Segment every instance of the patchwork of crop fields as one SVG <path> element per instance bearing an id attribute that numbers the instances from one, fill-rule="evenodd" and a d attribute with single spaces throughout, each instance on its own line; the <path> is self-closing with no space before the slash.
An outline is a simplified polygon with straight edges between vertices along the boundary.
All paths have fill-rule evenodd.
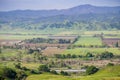
<path id="1" fill-rule="evenodd" d="M 96 34 L 101 34 L 102 32 L 107 35 L 103 36 L 106 38 L 119 38 L 120 36 L 120 31 L 93 31 L 95 32 L 90 31 L 83 32 L 81 32 L 82 35 L 79 34 L 80 36 L 77 41 L 73 44 L 61 44 L 63 45 L 66 45 L 66 48 L 63 46 L 60 48 L 60 44 L 57 44 L 57 46 L 54 44 L 48 44 L 44 46 L 48 46 L 42 52 L 42 54 L 46 56 L 51 57 L 51 55 L 58 54 L 68 54 L 83 55 L 83 56 L 87 54 L 88 52 L 93 54 L 94 55 L 100 54 L 106 51 L 113 53 L 115 55 L 120 55 L 120 49 L 117 47 L 102 47 L 101 49 L 101 46 L 103 46 L 101 38 L 97 36 L 98 37 L 93 37 L 95 33 Z M 88 76 L 78 76 L 74 75 L 68 76 L 57 75 L 49 73 L 35 74 L 29 75 L 26 80 L 120 80 L 120 66 L 114 66 L 112 67 L 108 67 L 104 69 L 102 69 L 98 72 L 95 74 Z M 8 58 L 12 60 L 13 57 L 14 59 L 18 58 L 20 54 L 22 56 L 22 60 L 26 61 L 26 59 L 32 59 L 34 58 L 34 54 L 26 54 L 27 50 L 23 49 L 19 49 L 3 48 L 2 51 L 1 55 L 0 53 L 0 58 L 2 59 L 6 58 L 6 60 L 7 61 L 0 62 L 0 67 L 7 66 L 14 68 L 14 63 L 16 63 L 16 61 L 10 61 L 7 58 Z M 14 40 L 21 40 L 35 38 L 48 38 L 47 36 L 49 35 L 45 34 L 47 35 L 37 34 L 13 34 L 7 35 L 9 34 L 0 34 L 0 40 L 13 40 L 14 43 Z M 21 62 L 22 67 L 27 67 L 28 69 L 32 69 L 37 70 L 40 65 L 44 63 L 25 62 Z M 58 35 L 68 34 L 72 34 L 72 32 L 66 32 L 62 32 L 58 34 L 55 35 L 59 36 Z M 75 47 L 68 49 L 67 48 L 68 45 L 70 45 L 75 46 Z M 52 57 L 53 58 L 49 58 L 48 61 L 53 59 L 54 60 L 56 59 Z M 103 65 L 101 62 L 95 62 L 95 64 L 99 64 L 101 63 Z M 110 33 L 114 34 L 112 36 L 108 34 L 112 34 Z M 49 46 L 49 45 L 53 45 L 54 46 Z M 76 68 L 76 65 L 73 66 Z M 76 60 L 78 60 L 78 59 L 77 57 Z M 92 62 L 88 62 L 91 63 L 92 65 Z M 42 44 L 41 44 L 42 46 L 44 45 Z M 79 59 L 79 60 L 83 60 L 81 59 Z M 85 65 L 87 62 L 85 63 L 84 61 Z M 74 58 L 73 61 L 75 60 Z M 71 58 L 70 60 L 72 60 Z M 80 46 L 82 47 L 79 47 Z"/>

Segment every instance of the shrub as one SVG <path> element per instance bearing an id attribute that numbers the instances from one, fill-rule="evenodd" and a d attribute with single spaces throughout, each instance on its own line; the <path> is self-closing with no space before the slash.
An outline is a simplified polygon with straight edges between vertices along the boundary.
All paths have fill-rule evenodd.
<path id="1" fill-rule="evenodd" d="M 26 53 L 31 54 L 35 51 L 32 49 L 28 49 L 28 52 Z"/>
<path id="2" fill-rule="evenodd" d="M 21 69 L 21 63 L 17 63 L 16 65 L 15 63 L 15 68 L 20 69 Z"/>
<path id="3" fill-rule="evenodd" d="M 60 71 L 61 75 L 67 76 L 70 75 L 66 72 L 62 71 L 61 72 Z"/>
<path id="4" fill-rule="evenodd" d="M 33 70 L 29 71 L 33 74 L 41 74 L 41 72 L 36 70 L 31 69 Z"/>
<path id="5" fill-rule="evenodd" d="M 23 79 L 27 77 L 27 76 L 25 72 L 20 70 L 21 71 L 18 71 L 16 76 L 16 80 L 25 80 Z"/>
<path id="6" fill-rule="evenodd" d="M 54 70 L 53 70 L 49 72 L 53 73 L 51 74 L 59 74 Z"/>
<path id="7" fill-rule="evenodd" d="M 40 65 L 38 69 L 40 71 L 46 72 L 50 72 L 50 70 L 47 65 Z"/>
<path id="8" fill-rule="evenodd" d="M 31 70 L 26 67 L 22 67 L 21 69 L 25 71 L 28 71 Z"/>
<path id="9" fill-rule="evenodd" d="M 114 66 L 114 64 L 112 63 L 108 63 L 107 66 Z"/>

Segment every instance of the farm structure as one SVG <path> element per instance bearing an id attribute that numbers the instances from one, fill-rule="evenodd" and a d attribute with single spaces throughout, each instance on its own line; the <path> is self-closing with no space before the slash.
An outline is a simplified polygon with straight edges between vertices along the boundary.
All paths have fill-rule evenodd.
<path id="1" fill-rule="evenodd" d="M 111 47 L 115 46 L 117 44 L 120 48 L 120 38 L 102 38 L 102 40 L 103 44 L 104 44 Z"/>

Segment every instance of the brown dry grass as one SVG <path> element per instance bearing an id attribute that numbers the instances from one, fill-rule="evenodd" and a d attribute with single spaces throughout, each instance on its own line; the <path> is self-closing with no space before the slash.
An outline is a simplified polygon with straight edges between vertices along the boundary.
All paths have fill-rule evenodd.
<path id="1" fill-rule="evenodd" d="M 59 54 L 63 52 L 64 50 L 65 52 L 65 49 L 61 49 L 56 47 L 47 47 L 43 52 L 44 56 L 45 55 L 51 56 L 55 54 Z"/>

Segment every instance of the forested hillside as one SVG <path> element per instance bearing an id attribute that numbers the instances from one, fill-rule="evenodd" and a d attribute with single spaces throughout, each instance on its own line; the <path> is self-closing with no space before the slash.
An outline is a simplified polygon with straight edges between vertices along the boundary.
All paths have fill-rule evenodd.
<path id="1" fill-rule="evenodd" d="M 83 5 L 75 7 L 69 9 L 57 10 L 23 10 L 19 10 L 4 12 L 6 11 L 0 12 L 0 30 L 4 30 L 8 29 L 13 30 L 13 29 L 17 30 L 21 29 L 26 30 L 36 30 L 53 29 L 61 29 L 59 28 L 66 30 L 66 29 L 77 30 L 111 30 L 120 29 L 120 7 L 98 7 L 90 5 Z"/>

